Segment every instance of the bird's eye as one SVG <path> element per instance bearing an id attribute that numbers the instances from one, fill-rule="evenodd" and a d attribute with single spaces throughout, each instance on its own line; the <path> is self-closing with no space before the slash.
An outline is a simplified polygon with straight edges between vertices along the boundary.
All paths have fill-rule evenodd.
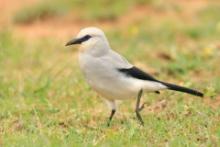
<path id="1" fill-rule="evenodd" d="M 85 35 L 85 36 L 79 39 L 78 38 L 78 42 L 80 42 L 81 43 L 86 41 L 90 39 L 92 36 L 88 35 Z"/>
<path id="2" fill-rule="evenodd" d="M 84 40 L 87 40 L 91 38 L 93 36 L 87 35 L 83 37 L 86 39 Z"/>

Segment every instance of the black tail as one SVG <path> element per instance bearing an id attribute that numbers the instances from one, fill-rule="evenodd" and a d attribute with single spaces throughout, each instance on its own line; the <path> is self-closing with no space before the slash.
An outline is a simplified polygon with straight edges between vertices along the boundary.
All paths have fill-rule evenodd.
<path id="1" fill-rule="evenodd" d="M 162 82 L 160 82 L 168 87 L 168 89 L 176 91 L 178 91 L 190 94 L 197 96 L 203 97 L 204 94 L 198 91 L 184 87 L 173 84 Z"/>

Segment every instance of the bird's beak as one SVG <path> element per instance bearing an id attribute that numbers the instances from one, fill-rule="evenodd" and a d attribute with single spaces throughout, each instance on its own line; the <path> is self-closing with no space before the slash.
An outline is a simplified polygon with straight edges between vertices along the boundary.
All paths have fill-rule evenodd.
<path id="1" fill-rule="evenodd" d="M 76 44 L 81 44 L 82 42 L 82 38 L 75 38 L 67 42 L 65 46 L 68 46 Z"/>

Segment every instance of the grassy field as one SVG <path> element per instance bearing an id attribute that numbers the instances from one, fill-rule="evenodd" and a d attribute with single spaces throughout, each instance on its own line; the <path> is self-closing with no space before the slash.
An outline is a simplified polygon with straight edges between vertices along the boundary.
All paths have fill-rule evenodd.
<path id="1" fill-rule="evenodd" d="M 90 6 L 85 2 L 75 1 L 71 3 L 55 1 L 54 5 L 49 2 L 39 2 L 19 8 L 10 17 L 11 21 L 1 24 L 5 29 L 0 29 L 0 146 L 8 147 L 15 146 L 22 146 L 26 147 L 33 146 L 110 146 L 220 146 L 220 41 L 220 4 L 200 0 L 196 3 L 165 3 L 159 0 L 153 1 L 118 1 L 101 3 L 97 0 Z M 143 102 L 147 102 L 147 107 L 141 112 L 146 126 L 139 126 L 134 113 L 135 100 L 126 101 L 119 104 L 119 109 L 110 127 L 106 125 L 110 111 L 100 97 L 87 85 L 79 68 L 76 48 L 71 49 L 63 46 L 82 26 L 95 25 L 104 29 L 113 49 L 124 55 L 130 62 L 140 67 L 162 80 L 172 82 L 197 89 L 205 93 L 205 97 L 201 98 L 170 91 L 164 91 L 159 95 L 151 93 L 144 95 Z M 35 31 L 36 25 L 48 25 L 55 32 L 59 30 L 54 27 L 62 28 L 68 35 L 60 37 L 50 33 L 43 37 L 39 35 L 41 30 L 45 31 L 44 27 Z M 73 32 L 62 26 L 69 23 L 73 27 Z M 28 28 L 34 37 L 28 36 L 23 28 Z M 107 5 L 109 9 L 102 9 Z M 85 11 L 79 11 L 81 7 Z M 74 14 L 78 11 L 79 15 Z"/>

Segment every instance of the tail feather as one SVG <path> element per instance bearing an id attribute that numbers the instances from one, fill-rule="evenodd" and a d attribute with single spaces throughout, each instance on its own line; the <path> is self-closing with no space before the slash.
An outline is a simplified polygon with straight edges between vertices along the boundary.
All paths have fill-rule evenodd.
<path id="1" fill-rule="evenodd" d="M 203 97 L 205 95 L 203 93 L 196 90 L 195 90 L 188 88 L 180 86 L 173 84 L 162 82 L 161 83 L 168 87 L 168 89 L 176 91 L 178 91 L 190 94 L 197 96 Z"/>

